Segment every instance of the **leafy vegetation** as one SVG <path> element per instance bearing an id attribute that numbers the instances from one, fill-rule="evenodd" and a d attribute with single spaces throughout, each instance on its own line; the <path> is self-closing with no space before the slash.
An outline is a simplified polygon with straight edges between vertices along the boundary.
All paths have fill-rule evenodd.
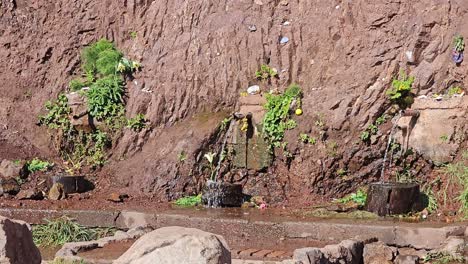
<path id="1" fill-rule="evenodd" d="M 187 158 L 187 154 L 183 151 L 182 151 L 178 154 L 177 158 L 179 162 L 184 162 Z"/>
<path id="2" fill-rule="evenodd" d="M 464 257 L 460 256 L 454 256 L 451 254 L 447 252 L 429 252 L 423 259 L 423 263 L 440 264 L 459 263 L 463 263 L 465 262 Z"/>
<path id="3" fill-rule="evenodd" d="M 140 131 L 147 126 L 147 122 L 145 116 L 142 114 L 138 114 L 133 118 L 131 118 L 127 120 L 127 127 L 135 131 Z"/>
<path id="4" fill-rule="evenodd" d="M 433 190 L 433 186 L 435 182 L 436 181 L 429 183 L 424 185 L 422 188 L 422 199 L 426 205 L 426 210 L 430 213 L 436 212 L 439 207 L 437 199 Z"/>
<path id="5" fill-rule="evenodd" d="M 308 143 L 313 145 L 316 144 L 316 139 L 315 137 L 311 137 L 307 134 L 303 133 L 300 133 L 299 138 L 300 141 L 306 144 L 308 144 Z"/>
<path id="6" fill-rule="evenodd" d="M 227 117 L 229 118 L 224 118 L 221 122 L 220 129 L 221 131 L 225 131 L 228 127 L 231 121 L 232 121 L 232 117 Z"/>
<path id="7" fill-rule="evenodd" d="M 459 210 L 462 215 L 466 218 L 468 218 L 468 167 L 462 161 L 455 163 L 446 165 L 443 169 L 443 171 L 447 176 L 447 181 L 444 192 L 444 203 L 446 203 L 447 197 L 446 198 L 448 186 L 452 184 L 455 184 L 461 187 L 461 190 L 456 200 L 460 202 L 460 206 Z"/>
<path id="8" fill-rule="evenodd" d="M 267 65 L 263 64 L 262 66 L 261 64 L 260 70 L 256 71 L 255 75 L 257 79 L 264 81 L 268 80 L 277 76 L 278 75 L 277 71 L 273 69 Z"/>
<path id="9" fill-rule="evenodd" d="M 364 206 L 366 202 L 367 198 L 367 193 L 364 191 L 360 189 L 355 193 L 352 193 L 342 198 L 337 200 L 337 202 L 342 203 L 354 202 L 355 203 L 361 206 Z"/>
<path id="10" fill-rule="evenodd" d="M 116 49 L 113 43 L 104 39 L 102 39 L 85 48 L 82 53 L 82 68 L 86 79 L 84 82 L 79 78 L 72 80 L 69 85 L 71 90 L 75 91 L 80 90 L 80 94 L 85 97 L 90 115 L 95 119 L 104 123 L 106 127 L 86 132 L 74 128 L 71 123 L 69 117 L 71 113 L 67 98 L 64 94 L 60 94 L 56 100 L 47 102 L 46 107 L 47 113 L 39 118 L 39 124 L 58 130 L 57 137 L 59 142 L 57 148 L 69 166 L 68 170 L 71 174 L 74 170 L 80 170 L 83 165 L 89 165 L 95 168 L 104 164 L 106 157 L 105 150 L 109 147 L 111 142 L 110 137 L 119 129 L 126 125 L 135 130 L 140 130 L 146 125 L 144 115 L 138 115 L 134 118 L 126 120 L 125 115 L 124 94 L 125 78 L 140 67 L 139 63 L 124 58 L 122 52 Z M 88 91 L 80 89 L 85 86 L 89 87 Z"/>
<path id="11" fill-rule="evenodd" d="M 378 132 L 378 126 L 386 122 L 387 118 L 388 117 L 384 114 L 376 119 L 376 121 L 372 124 L 371 124 L 361 133 L 360 138 L 361 140 L 365 142 L 369 140 L 371 135 L 376 135 Z"/>
<path id="12" fill-rule="evenodd" d="M 454 50 L 458 52 L 463 52 L 465 47 L 464 40 L 463 36 L 459 35 L 456 35 L 453 40 L 453 42 Z"/>
<path id="13" fill-rule="evenodd" d="M 131 31 L 129 34 L 130 38 L 135 39 L 137 36 L 137 32 L 135 31 Z"/>
<path id="14" fill-rule="evenodd" d="M 54 220 L 45 220 L 47 224 L 33 226 L 32 230 L 34 243 L 41 246 L 59 246 L 69 242 L 73 242 L 88 241 L 111 235 L 115 230 L 111 228 L 87 228 L 78 224 L 68 217 L 62 217 Z"/>
<path id="15" fill-rule="evenodd" d="M 27 164 L 27 168 L 30 173 L 36 172 L 39 171 L 45 171 L 52 167 L 54 163 L 50 163 L 46 161 L 43 161 L 37 158 L 34 158 L 34 159 L 28 162 Z"/>
<path id="16" fill-rule="evenodd" d="M 201 204 L 201 199 L 202 195 L 200 194 L 196 196 L 189 196 L 180 198 L 175 201 L 174 204 L 178 206 L 185 207 L 194 207 Z"/>
<path id="17" fill-rule="evenodd" d="M 448 96 L 453 96 L 458 94 L 462 94 L 463 93 L 463 89 L 461 87 L 457 86 L 453 87 L 450 87 L 447 92 Z"/>
<path id="18" fill-rule="evenodd" d="M 392 82 L 391 87 L 386 93 L 390 100 L 400 106 L 400 108 L 405 109 L 410 106 L 413 102 L 413 97 L 411 93 L 412 89 L 412 85 L 414 81 L 414 77 L 407 76 L 407 74 L 403 71 L 401 71 L 398 78 L 394 78 Z"/>
<path id="19" fill-rule="evenodd" d="M 291 84 L 283 94 L 277 95 L 270 94 L 266 96 L 267 103 L 265 105 L 266 113 L 263 120 L 263 132 L 264 136 L 269 143 L 272 150 L 275 147 L 280 147 L 286 130 L 295 128 L 297 125 L 295 121 L 290 119 L 290 111 L 291 103 L 296 99 L 296 105 L 300 106 L 301 88 L 295 84 Z"/>

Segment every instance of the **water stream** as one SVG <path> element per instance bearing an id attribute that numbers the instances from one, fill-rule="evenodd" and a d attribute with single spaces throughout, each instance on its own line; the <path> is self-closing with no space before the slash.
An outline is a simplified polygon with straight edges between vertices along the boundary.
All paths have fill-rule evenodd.
<path id="1" fill-rule="evenodd" d="M 388 150 L 390 149 L 393 138 L 394 131 L 402 114 L 401 111 L 400 111 L 396 117 L 394 119 L 392 129 L 391 129 L 387 145 L 384 155 L 382 167 L 381 171 L 380 180 L 381 183 L 384 182 L 384 179 L 386 162 L 388 154 Z M 390 170 L 391 163 L 389 164 L 389 168 Z"/>

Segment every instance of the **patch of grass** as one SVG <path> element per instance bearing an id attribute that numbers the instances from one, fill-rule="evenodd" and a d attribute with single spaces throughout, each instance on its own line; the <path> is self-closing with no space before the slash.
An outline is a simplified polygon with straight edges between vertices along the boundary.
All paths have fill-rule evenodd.
<path id="1" fill-rule="evenodd" d="M 454 256 L 451 254 L 447 252 L 430 252 L 422 259 L 423 263 L 439 264 L 458 263 L 465 263 L 464 257 L 460 256 Z"/>
<path id="2" fill-rule="evenodd" d="M 112 235 L 115 230 L 111 228 L 88 228 L 80 225 L 68 217 L 63 217 L 53 220 L 45 220 L 47 224 L 33 226 L 32 231 L 34 244 L 46 247 L 51 246 L 59 246 L 69 242 L 77 242 L 94 240 L 103 237 Z"/>
<path id="3" fill-rule="evenodd" d="M 364 191 L 360 189 L 355 193 L 352 193 L 342 198 L 337 200 L 337 202 L 342 203 L 344 204 L 349 202 L 353 202 L 361 206 L 364 206 L 366 202 L 367 198 L 367 193 Z"/>
<path id="4" fill-rule="evenodd" d="M 183 207 L 194 207 L 201 204 L 201 199 L 202 195 L 200 194 L 196 196 L 188 196 L 177 199 L 174 203 L 175 205 Z"/>
<path id="5" fill-rule="evenodd" d="M 413 97 L 411 93 L 412 89 L 412 85 L 414 81 L 414 77 L 407 76 L 407 74 L 403 71 L 401 71 L 398 78 L 394 78 L 391 85 L 391 88 L 387 90 L 386 94 L 392 102 L 397 104 L 401 109 L 405 109 L 410 106 L 413 102 Z"/>
<path id="6" fill-rule="evenodd" d="M 425 205 L 426 203 L 426 208 L 429 213 L 432 213 L 437 211 L 439 207 L 438 202 L 438 201 L 433 190 L 433 188 L 434 182 L 426 184 L 422 188 L 422 198 L 424 202 Z"/>
<path id="7" fill-rule="evenodd" d="M 34 158 L 34 159 L 28 162 L 27 164 L 27 168 L 30 173 L 33 173 L 39 171 L 45 171 L 52 167 L 53 167 L 54 164 L 46 161 L 43 161 L 37 158 Z"/>
<path id="8" fill-rule="evenodd" d="M 297 125 L 296 121 L 290 119 L 290 108 L 292 101 L 300 99 L 302 93 L 300 88 L 297 84 L 292 84 L 285 90 L 284 94 L 278 95 L 269 94 L 266 96 L 267 102 L 265 105 L 266 113 L 263 122 L 263 135 L 269 143 L 271 150 L 276 147 L 280 147 L 282 141 L 286 130 L 295 128 Z"/>
<path id="9" fill-rule="evenodd" d="M 61 258 L 56 258 L 52 261 L 47 263 L 50 264 L 88 264 L 83 260 L 68 260 Z"/>
<path id="10" fill-rule="evenodd" d="M 462 161 L 455 163 L 446 165 L 442 170 L 447 176 L 447 180 L 445 188 L 443 191 L 444 197 L 444 204 L 447 200 L 447 189 L 451 184 L 455 184 L 461 187 L 461 190 L 456 200 L 460 202 L 460 206 L 459 210 L 462 215 L 466 218 L 468 218 L 468 167 Z"/>
<path id="11" fill-rule="evenodd" d="M 258 71 L 256 71 L 255 75 L 257 79 L 264 81 L 266 81 L 275 77 L 278 75 L 277 71 L 267 65 L 263 64 Z"/>

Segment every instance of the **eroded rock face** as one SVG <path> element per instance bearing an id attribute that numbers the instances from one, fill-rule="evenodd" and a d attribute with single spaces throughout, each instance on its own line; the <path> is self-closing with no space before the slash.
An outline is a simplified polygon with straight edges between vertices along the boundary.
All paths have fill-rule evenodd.
<path id="1" fill-rule="evenodd" d="M 458 67 L 450 62 L 452 36 L 458 33 L 468 36 L 468 5 L 466 1 L 417 0 L 295 1 L 242 1 L 198 0 L 152 1 L 98 1 L 94 0 L 72 1 L 2 1 L 0 11 L 0 57 L 5 63 L 0 64 L 0 155 L 9 156 L 13 152 L 28 156 L 38 152 L 53 153 L 46 129 L 36 129 L 35 124 L 45 102 L 64 90 L 73 75 L 79 74 L 79 53 L 82 47 L 102 37 L 110 38 L 130 58 L 141 62 L 143 69 L 128 85 L 127 116 L 144 113 L 153 126 L 162 128 L 140 132 L 125 131 L 110 155 L 115 159 L 101 174 L 112 175 L 112 180 L 137 192 L 152 193 L 162 199 L 172 199 L 185 190 L 200 188 L 201 175 L 187 176 L 197 162 L 196 158 L 200 150 L 206 147 L 219 122 L 233 111 L 241 92 L 258 83 L 254 77 L 261 63 L 266 63 L 278 70 L 279 77 L 265 87 L 282 91 L 289 83 L 296 82 L 303 87 L 303 116 L 297 117 L 298 127 L 287 134 L 290 150 L 298 156 L 288 167 L 279 165 L 268 175 L 246 177 L 240 181 L 253 195 L 266 194 L 281 201 L 297 197 L 300 201 L 313 198 L 302 194 L 317 193 L 333 197 L 356 186 L 358 182 L 364 184 L 376 180 L 382 160 L 382 147 L 386 142 L 386 130 L 373 140 L 373 146 L 355 144 L 364 129 L 383 113 L 388 103 L 385 93 L 394 75 L 402 68 L 419 76 L 415 89 L 425 93 L 442 91 L 454 80 L 464 83 L 467 65 L 463 63 Z M 326 143 L 311 147 L 303 147 L 297 143 L 298 133 L 306 131 L 317 137 L 316 113 L 321 113 L 328 129 L 327 140 L 338 144 L 338 154 L 330 155 Z M 334 177 L 339 166 L 348 168 L 350 178 Z M 190 157 L 183 166 L 178 163 L 177 155 L 183 151 Z M 202 113 L 208 113 L 208 117 L 197 119 Z M 228 113 L 212 114 L 221 109 Z M 130 32 L 136 32 L 136 38 L 130 37 Z"/>
<path id="2" fill-rule="evenodd" d="M 151 232 L 143 236 L 134 243 L 130 249 L 114 262 L 114 264 L 153 264 L 151 263 L 166 264 L 194 263 L 201 264 L 231 264 L 231 256 L 226 241 L 220 236 L 192 228 L 174 227 L 164 227 Z"/>
<path id="3" fill-rule="evenodd" d="M 27 223 L 17 220 L 13 220 L 0 216 L 0 263 L 11 264 L 37 264 L 41 263 L 41 255 L 35 244 L 33 243 L 31 229 Z"/>

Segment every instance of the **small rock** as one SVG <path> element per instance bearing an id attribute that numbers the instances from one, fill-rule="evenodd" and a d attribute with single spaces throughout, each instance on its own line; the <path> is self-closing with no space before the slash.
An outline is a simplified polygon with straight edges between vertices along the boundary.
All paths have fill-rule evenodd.
<path id="1" fill-rule="evenodd" d="M 29 172 L 27 168 L 27 164 L 23 162 L 17 162 L 6 160 L 2 160 L 0 164 L 0 176 L 2 176 L 8 178 L 15 178 L 19 177 L 22 179 L 26 179 L 28 176 Z"/>
<path id="2" fill-rule="evenodd" d="M 16 180 L 17 179 L 9 178 L 1 178 L 0 181 L 0 194 L 5 194 L 16 195 L 20 190 L 20 186 Z"/>
<path id="3" fill-rule="evenodd" d="M 285 44 L 289 42 L 289 38 L 287 37 L 282 37 L 280 40 L 280 44 Z"/>
<path id="4" fill-rule="evenodd" d="M 282 0 L 281 2 L 280 0 L 280 5 L 285 6 L 286 6 L 290 3 L 286 0 Z"/>
<path id="5" fill-rule="evenodd" d="M 119 203 L 124 201 L 124 199 L 128 198 L 128 195 L 126 194 L 111 193 L 107 199 L 109 201 L 116 202 L 114 203 Z"/>
<path id="6" fill-rule="evenodd" d="M 406 51 L 405 53 L 407 60 L 408 63 L 413 63 L 415 62 L 413 52 L 411 51 Z"/>
<path id="7" fill-rule="evenodd" d="M 62 184 L 60 183 L 55 183 L 51 188 L 49 192 L 48 197 L 51 200 L 60 200 L 65 198 L 64 188 Z"/>
<path id="8" fill-rule="evenodd" d="M 375 242 L 377 243 L 373 243 L 365 245 L 363 253 L 364 261 L 365 264 L 382 264 L 387 263 L 391 264 L 393 259 L 396 255 L 397 253 L 397 249 L 393 247 L 390 247 L 385 244 L 381 242 Z"/>
<path id="9" fill-rule="evenodd" d="M 263 2 L 260 0 L 254 0 L 254 3 L 258 5 L 263 5 Z"/>
<path id="10" fill-rule="evenodd" d="M 250 32 L 255 32 L 257 29 L 255 25 L 249 25 L 248 28 Z"/>
<path id="11" fill-rule="evenodd" d="M 26 190 L 22 190 L 16 195 L 17 199 L 22 200 L 42 200 L 44 197 L 43 192 L 36 189 L 37 188 L 33 188 L 31 189 Z"/>
<path id="12" fill-rule="evenodd" d="M 410 255 L 398 255 L 395 260 L 394 263 L 397 264 L 418 264 L 419 262 L 419 258 L 418 256 Z"/>
<path id="13" fill-rule="evenodd" d="M 257 85 L 255 85 L 248 87 L 247 92 L 247 93 L 253 95 L 259 93 L 260 89 L 261 88 Z"/>

